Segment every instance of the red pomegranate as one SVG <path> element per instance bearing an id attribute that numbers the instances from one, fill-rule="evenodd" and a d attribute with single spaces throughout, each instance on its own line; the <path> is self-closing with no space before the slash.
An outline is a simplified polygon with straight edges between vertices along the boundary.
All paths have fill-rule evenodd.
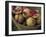
<path id="1" fill-rule="evenodd" d="M 25 16 L 31 16 L 30 9 L 28 8 L 24 8 L 23 12 L 27 15 Z"/>
<path id="2" fill-rule="evenodd" d="M 22 11 L 28 15 L 26 16 L 33 16 L 37 14 L 38 13 L 34 10 L 28 9 L 30 8 L 26 8 Z"/>

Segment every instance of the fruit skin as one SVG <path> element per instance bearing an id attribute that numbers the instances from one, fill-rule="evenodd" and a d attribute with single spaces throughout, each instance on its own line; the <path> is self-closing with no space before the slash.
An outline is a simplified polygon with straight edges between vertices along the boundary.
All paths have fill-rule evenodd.
<path id="1" fill-rule="evenodd" d="M 15 15 L 15 18 L 16 22 L 22 24 L 24 22 L 24 18 L 22 14 L 18 14 L 20 15 Z"/>
<path id="2" fill-rule="evenodd" d="M 34 26 L 35 24 L 35 19 L 34 19 L 31 17 L 29 17 L 26 21 L 27 26 Z"/>
<path id="3" fill-rule="evenodd" d="M 30 11 L 32 11 L 28 8 L 26 8 L 22 11 L 26 14 L 27 17 L 31 16 Z"/>
<path id="4" fill-rule="evenodd" d="M 36 18 L 37 18 L 41 15 L 39 14 L 35 14 L 35 15 L 31 17 Z"/>
<path id="5" fill-rule="evenodd" d="M 27 18 L 27 15 L 24 13 L 22 14 L 24 18 Z"/>
<path id="6" fill-rule="evenodd" d="M 15 14 L 21 14 L 22 12 L 22 7 L 18 6 L 15 8 Z"/>
<path id="7" fill-rule="evenodd" d="M 34 16 L 36 15 L 38 11 L 32 9 L 32 10 L 28 8 L 26 8 L 22 11 L 25 13 L 26 13 L 27 17 L 31 16 L 29 17 Z"/>
<path id="8" fill-rule="evenodd" d="M 19 19 L 19 15 L 15 15 L 15 20 L 17 21 Z"/>
<path id="9" fill-rule="evenodd" d="M 24 20 L 23 14 L 22 16 L 20 13 L 18 22 L 21 24 L 25 21 Z"/>
<path id="10" fill-rule="evenodd" d="M 35 19 L 37 19 L 36 22 L 38 24 L 40 24 L 41 20 L 41 15 L 39 14 L 35 14 L 37 15 L 31 16 Z"/>

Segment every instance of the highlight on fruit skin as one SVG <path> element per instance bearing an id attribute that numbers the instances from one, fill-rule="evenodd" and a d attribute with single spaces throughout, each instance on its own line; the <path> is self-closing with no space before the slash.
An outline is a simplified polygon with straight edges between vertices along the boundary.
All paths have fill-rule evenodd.
<path id="1" fill-rule="evenodd" d="M 28 18 L 27 17 L 26 13 L 24 13 L 22 14 L 24 18 Z"/>
<path id="2" fill-rule="evenodd" d="M 26 21 L 27 26 L 34 26 L 36 22 L 35 23 L 35 19 L 31 17 L 29 17 Z"/>

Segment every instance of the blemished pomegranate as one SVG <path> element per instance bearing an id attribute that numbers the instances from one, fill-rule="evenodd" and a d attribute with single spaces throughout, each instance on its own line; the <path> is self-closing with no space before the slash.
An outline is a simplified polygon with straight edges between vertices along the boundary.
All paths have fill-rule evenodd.
<path id="1" fill-rule="evenodd" d="M 35 19 L 31 17 L 29 17 L 26 21 L 27 26 L 34 26 L 36 22 L 35 23 Z"/>
<path id="2" fill-rule="evenodd" d="M 27 16 L 35 16 L 36 15 L 37 17 L 36 13 L 37 15 L 37 11 L 29 9 L 30 8 L 26 8 L 23 10 L 24 14 L 25 12 Z"/>
<path id="3" fill-rule="evenodd" d="M 21 14 L 19 15 L 15 15 L 15 18 L 16 22 L 22 24 L 24 22 L 24 18 Z"/>
<path id="4" fill-rule="evenodd" d="M 18 20 L 19 19 L 19 15 L 15 15 L 15 20 Z"/>
<path id="5" fill-rule="evenodd" d="M 18 21 L 21 25 L 24 21 L 24 19 L 23 15 L 20 14 L 19 17 Z"/>

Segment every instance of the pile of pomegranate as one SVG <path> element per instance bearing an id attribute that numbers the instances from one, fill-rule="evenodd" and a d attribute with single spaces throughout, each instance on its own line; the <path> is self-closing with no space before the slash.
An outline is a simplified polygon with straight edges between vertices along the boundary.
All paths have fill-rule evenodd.
<path id="1" fill-rule="evenodd" d="M 14 9 L 12 11 L 14 15 L 15 19 L 16 22 L 20 24 L 23 24 L 25 21 L 26 26 L 33 26 L 37 24 L 35 23 L 40 24 L 40 19 L 41 21 L 39 10 L 29 8 L 27 7 L 17 6 L 12 8 Z"/>

